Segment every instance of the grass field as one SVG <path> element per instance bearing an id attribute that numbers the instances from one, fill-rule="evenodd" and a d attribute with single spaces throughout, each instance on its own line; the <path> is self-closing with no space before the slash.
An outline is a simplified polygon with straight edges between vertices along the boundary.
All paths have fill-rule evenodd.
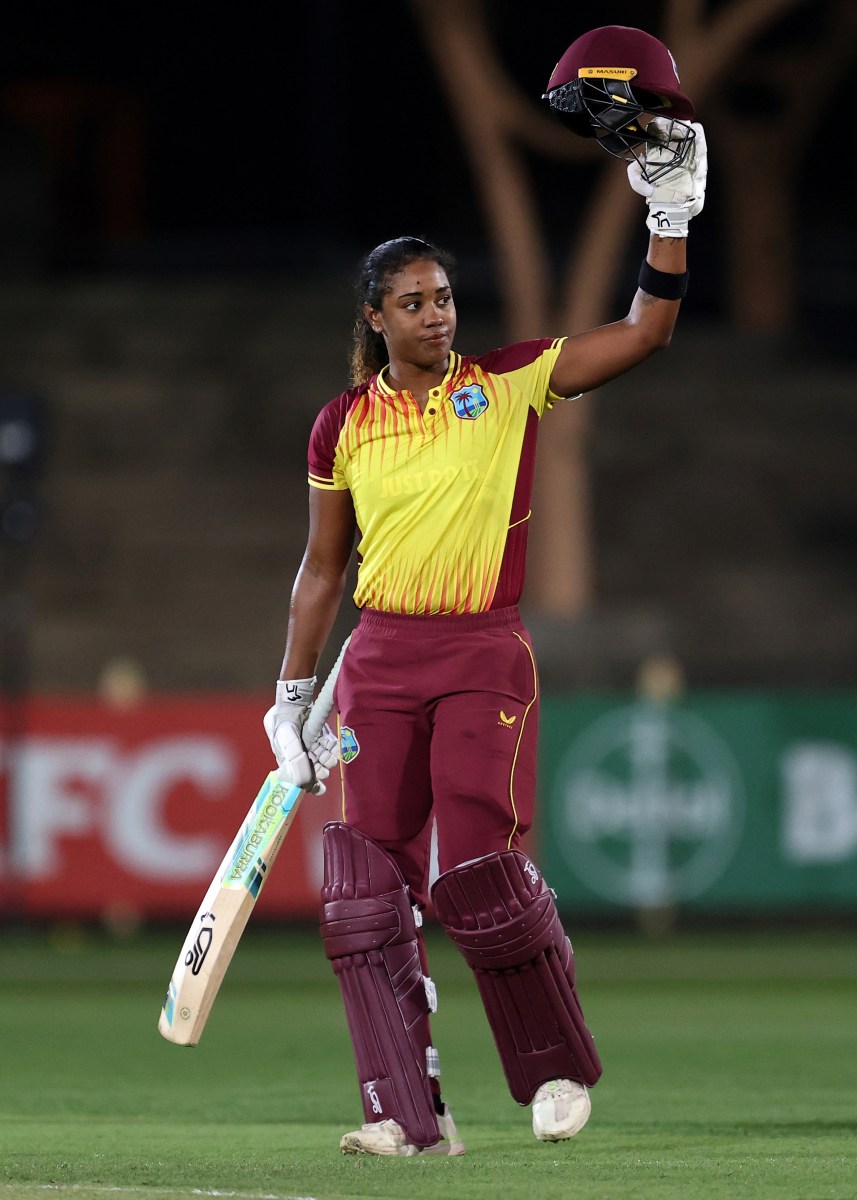
<path id="1" fill-rule="evenodd" d="M 573 1142 L 552 1146 L 534 1142 L 528 1116 L 508 1095 L 472 981 L 460 959 L 436 932 L 429 935 L 432 970 L 441 995 L 434 1036 L 441 1050 L 444 1086 L 469 1153 L 461 1159 L 373 1160 L 340 1156 L 337 1137 L 362 1119 L 338 992 L 314 932 L 251 930 L 240 948 L 202 1041 L 194 1050 L 164 1043 L 155 1028 L 164 989 L 183 931 L 148 933 L 125 942 L 63 928 L 41 934 L 0 931 L 0 1200 L 124 1197 L 171 1198 L 198 1195 L 254 1197 L 352 1197 L 565 1200 L 740 1197 L 839 1200 L 857 1196 L 857 961 L 854 939 L 843 933 L 682 935 L 651 942 L 625 934 L 582 934 L 575 939 L 584 1004 L 606 1066 L 588 1128 Z"/>

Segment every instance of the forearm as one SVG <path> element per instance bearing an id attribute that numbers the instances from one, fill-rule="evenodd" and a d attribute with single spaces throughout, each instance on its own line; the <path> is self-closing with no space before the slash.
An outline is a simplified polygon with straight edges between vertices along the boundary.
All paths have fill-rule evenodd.
<path id="1" fill-rule="evenodd" d="M 338 610 L 345 584 L 345 572 L 332 574 L 318 568 L 309 557 L 305 557 L 297 576 L 291 598 L 286 646 L 280 675 L 280 679 L 294 679 L 309 678 L 315 674 L 318 661 L 332 629 Z"/>
<path id="2" fill-rule="evenodd" d="M 276 759 L 279 778 L 313 794 L 324 794 L 324 782 L 338 758 L 337 738 L 325 724 L 311 731 L 306 721 L 313 702 L 316 664 L 335 618 L 344 583 L 344 570 L 338 573 L 313 557 L 309 546 L 293 587 L 286 652 L 273 706 L 264 714 L 263 723 Z"/>
<path id="3" fill-rule="evenodd" d="M 646 290 L 641 285 L 636 292 L 625 323 L 634 331 L 641 344 L 636 350 L 641 360 L 657 350 L 669 345 L 679 312 L 680 300 L 665 299 Z M 645 262 L 655 271 L 672 276 L 683 276 L 686 270 L 686 239 L 661 237 L 651 234 Z"/>
<path id="4" fill-rule="evenodd" d="M 664 272 L 677 274 L 682 273 L 686 270 L 687 262 L 686 250 L 687 238 L 663 237 L 653 233 L 649 236 L 649 243 L 646 258 L 650 265 L 657 270 Z"/>

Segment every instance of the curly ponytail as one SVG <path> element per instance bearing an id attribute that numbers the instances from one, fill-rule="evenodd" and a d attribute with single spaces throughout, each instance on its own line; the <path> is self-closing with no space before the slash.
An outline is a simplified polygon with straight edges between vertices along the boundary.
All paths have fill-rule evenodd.
<path id="1" fill-rule="evenodd" d="M 353 331 L 353 341 L 350 362 L 350 380 L 353 386 L 358 386 L 380 371 L 388 360 L 385 341 L 382 335 L 373 330 L 363 315 L 361 306 L 360 315 L 356 318 Z"/>
<path id="2" fill-rule="evenodd" d="M 419 260 L 435 261 L 444 271 L 452 283 L 455 270 L 455 261 L 452 255 L 429 242 L 416 237 L 400 237 L 381 244 L 368 253 L 361 265 L 355 288 L 357 303 L 357 313 L 354 327 L 350 371 L 351 383 L 356 386 L 364 382 L 383 368 L 389 361 L 384 337 L 372 329 L 364 314 L 364 306 L 367 302 L 375 310 L 381 310 L 384 296 L 391 290 L 389 280 L 411 262 Z"/>

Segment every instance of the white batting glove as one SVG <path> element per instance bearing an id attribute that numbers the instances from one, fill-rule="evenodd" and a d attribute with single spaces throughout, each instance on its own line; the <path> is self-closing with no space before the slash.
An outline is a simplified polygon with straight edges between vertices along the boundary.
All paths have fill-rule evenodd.
<path id="1" fill-rule="evenodd" d="M 690 126 L 696 136 L 685 161 L 652 182 L 645 178 L 641 164 L 635 159 L 628 166 L 627 171 L 630 184 L 634 191 L 646 198 L 649 209 L 646 228 L 660 237 L 687 237 L 689 220 L 701 212 L 704 204 L 707 175 L 707 147 L 702 124 L 694 123 Z M 665 140 L 662 146 L 648 146 L 646 153 L 646 165 L 653 168 L 672 157 L 671 143 Z M 662 132 L 665 137 L 671 123 L 662 118 L 654 118 L 647 127 L 648 131 Z"/>
<path id="2" fill-rule="evenodd" d="M 276 689 L 276 703 L 264 714 L 263 723 L 278 765 L 278 774 L 287 782 L 317 795 L 325 793 L 324 781 L 338 760 L 338 741 L 326 723 L 310 747 L 306 747 L 303 738 L 303 728 L 310 710 L 316 682 L 315 678 L 298 680 L 278 681 Z"/>
<path id="3" fill-rule="evenodd" d="M 322 727 L 320 733 L 308 749 L 309 758 L 313 766 L 317 782 L 323 781 L 337 765 L 340 757 L 339 739 L 326 722 Z M 318 795 L 323 793 L 325 789 L 323 785 Z"/>

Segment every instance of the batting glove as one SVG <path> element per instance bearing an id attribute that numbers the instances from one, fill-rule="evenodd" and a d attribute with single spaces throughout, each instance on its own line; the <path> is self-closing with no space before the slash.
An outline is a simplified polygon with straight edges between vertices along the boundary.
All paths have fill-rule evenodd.
<path id="1" fill-rule="evenodd" d="M 338 760 L 338 741 L 326 723 L 310 747 L 303 741 L 303 728 L 310 710 L 316 682 L 315 678 L 277 682 L 275 704 L 264 714 L 263 723 L 278 765 L 278 774 L 287 782 L 318 796 L 326 791 L 324 781 Z"/>
<path id="2" fill-rule="evenodd" d="M 642 165 L 635 159 L 627 167 L 629 181 L 634 191 L 646 198 L 649 209 L 646 228 L 660 237 L 687 237 L 689 220 L 703 210 L 707 175 L 707 148 L 702 124 L 695 123 L 690 126 L 696 136 L 685 161 L 652 182 L 645 177 Z M 648 146 L 646 153 L 646 165 L 655 168 L 672 157 L 671 143 L 665 140 L 662 146 Z M 647 128 L 648 132 L 665 132 L 670 123 L 661 118 L 654 118 Z"/>

